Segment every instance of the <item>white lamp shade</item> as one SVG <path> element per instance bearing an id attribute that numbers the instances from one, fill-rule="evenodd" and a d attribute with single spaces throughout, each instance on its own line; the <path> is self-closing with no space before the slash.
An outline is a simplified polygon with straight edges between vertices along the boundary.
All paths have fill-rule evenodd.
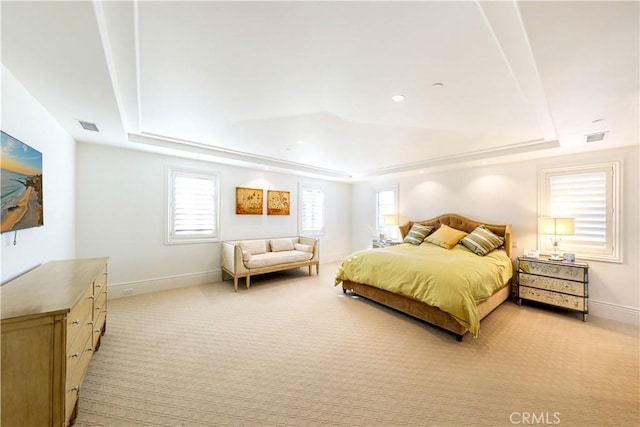
<path id="1" fill-rule="evenodd" d="M 560 235 L 573 235 L 575 232 L 575 218 L 559 217 L 540 217 L 539 220 L 539 234 Z"/>
<path id="2" fill-rule="evenodd" d="M 385 226 L 386 225 L 398 225 L 398 216 L 396 215 L 384 215 L 383 217 Z"/>

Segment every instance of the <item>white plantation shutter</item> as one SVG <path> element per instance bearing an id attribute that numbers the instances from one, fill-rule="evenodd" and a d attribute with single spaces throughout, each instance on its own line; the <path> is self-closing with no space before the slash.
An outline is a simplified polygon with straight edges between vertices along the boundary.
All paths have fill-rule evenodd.
<path id="1" fill-rule="evenodd" d="M 324 230 L 325 213 L 324 200 L 324 194 L 322 190 L 315 188 L 304 186 L 300 186 L 300 190 L 299 224 L 299 231 L 301 235 L 318 235 L 323 234 Z"/>
<path id="2" fill-rule="evenodd" d="M 391 237 L 391 238 L 398 239 L 400 238 L 399 228 L 396 226 L 390 226 L 385 224 L 384 217 L 386 215 L 398 215 L 398 199 L 397 186 L 390 186 L 375 189 L 376 217 L 376 230 Z"/>
<path id="3" fill-rule="evenodd" d="M 218 184 L 217 175 L 207 173 L 170 169 L 169 177 L 169 231 L 168 242 L 201 241 L 205 240 L 210 241 L 218 237 Z"/>
<path id="4" fill-rule="evenodd" d="M 387 187 L 387 188 L 376 189 L 376 230 L 386 232 L 388 227 L 385 225 L 384 218 L 385 215 L 397 215 L 397 206 L 396 187 Z"/>
<path id="5" fill-rule="evenodd" d="M 541 208 L 540 216 L 575 217 L 575 235 L 561 236 L 559 246 L 562 252 L 572 252 L 581 258 L 620 261 L 619 241 L 618 189 L 619 163 L 610 163 L 574 168 L 550 169 L 542 171 L 541 183 L 542 187 Z M 549 237 L 540 235 L 540 248 L 544 251 L 550 251 L 552 247 Z"/>

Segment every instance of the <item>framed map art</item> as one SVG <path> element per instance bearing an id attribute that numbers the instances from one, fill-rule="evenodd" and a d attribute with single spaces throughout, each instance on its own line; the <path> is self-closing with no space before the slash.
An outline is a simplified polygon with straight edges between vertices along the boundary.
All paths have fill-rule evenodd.
<path id="1" fill-rule="evenodd" d="M 263 215 L 263 190 L 259 189 L 239 187 L 236 187 L 236 214 Z"/>
<path id="2" fill-rule="evenodd" d="M 267 190 L 267 215 L 290 215 L 290 192 L 286 191 L 281 191 Z"/>

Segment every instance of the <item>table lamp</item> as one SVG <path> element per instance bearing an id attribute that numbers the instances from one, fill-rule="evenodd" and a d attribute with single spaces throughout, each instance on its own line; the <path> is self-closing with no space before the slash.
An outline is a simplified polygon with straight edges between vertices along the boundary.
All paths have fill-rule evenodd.
<path id="1" fill-rule="evenodd" d="M 391 227 L 399 225 L 398 224 L 398 215 L 396 214 L 393 214 L 389 215 L 384 215 L 383 218 L 384 223 L 387 229 L 387 237 L 390 233 Z"/>
<path id="2" fill-rule="evenodd" d="M 562 256 L 558 252 L 558 244 L 561 239 L 557 236 L 566 235 L 573 235 L 575 232 L 575 219 L 566 217 L 541 217 L 539 220 L 539 233 L 549 235 L 553 235 L 552 241 L 553 243 L 553 253 L 550 258 L 552 260 L 562 260 Z"/>

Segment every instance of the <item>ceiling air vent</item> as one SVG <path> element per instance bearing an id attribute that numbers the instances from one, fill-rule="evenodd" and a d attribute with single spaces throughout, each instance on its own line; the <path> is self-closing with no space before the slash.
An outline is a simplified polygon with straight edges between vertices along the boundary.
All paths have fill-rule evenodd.
<path id="1" fill-rule="evenodd" d="M 79 124 L 81 125 L 83 129 L 90 131 L 99 132 L 99 130 L 96 124 L 94 123 L 78 120 Z"/>
<path id="2" fill-rule="evenodd" d="M 605 132 L 601 132 L 585 135 L 585 142 L 588 143 L 603 141 L 607 134 L 606 130 Z"/>

